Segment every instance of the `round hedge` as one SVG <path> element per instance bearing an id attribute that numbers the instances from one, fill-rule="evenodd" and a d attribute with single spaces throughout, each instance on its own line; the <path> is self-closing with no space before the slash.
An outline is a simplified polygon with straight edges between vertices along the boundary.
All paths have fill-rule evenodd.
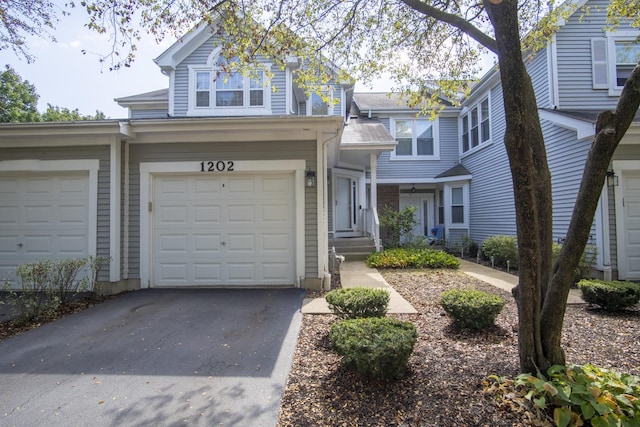
<path id="1" fill-rule="evenodd" d="M 496 295 L 476 290 L 467 289 L 446 291 L 441 294 L 441 304 L 447 314 L 454 319 L 455 324 L 465 328 L 474 329 L 478 330 L 493 325 L 498 315 L 504 306 L 505 302 L 502 298 Z"/>

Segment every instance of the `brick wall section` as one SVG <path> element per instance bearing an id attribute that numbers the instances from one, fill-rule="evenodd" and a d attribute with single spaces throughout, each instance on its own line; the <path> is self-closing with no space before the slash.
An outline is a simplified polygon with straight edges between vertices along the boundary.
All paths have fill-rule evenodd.
<path id="1" fill-rule="evenodd" d="M 399 195 L 400 193 L 398 185 L 389 185 L 383 184 L 377 186 L 377 206 L 378 214 L 381 215 L 388 209 L 399 211 Z M 388 232 L 382 228 L 380 231 L 381 238 L 383 242 L 387 242 L 389 238 Z"/>

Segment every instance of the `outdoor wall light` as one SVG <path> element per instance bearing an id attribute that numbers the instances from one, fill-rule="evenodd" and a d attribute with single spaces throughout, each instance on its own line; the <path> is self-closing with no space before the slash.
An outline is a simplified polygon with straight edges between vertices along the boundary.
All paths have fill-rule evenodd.
<path id="1" fill-rule="evenodd" d="M 618 186 L 619 182 L 618 180 L 618 176 L 616 175 L 614 170 L 608 170 L 606 174 L 607 180 L 607 185 L 610 186 Z"/>
<path id="2" fill-rule="evenodd" d="M 316 187 L 316 174 L 314 171 L 308 170 L 306 171 L 305 180 L 305 186 L 309 188 L 313 188 Z"/>

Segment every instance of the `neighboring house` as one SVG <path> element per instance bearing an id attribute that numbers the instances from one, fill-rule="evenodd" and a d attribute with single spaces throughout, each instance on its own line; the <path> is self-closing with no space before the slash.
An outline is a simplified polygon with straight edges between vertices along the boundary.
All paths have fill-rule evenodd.
<path id="1" fill-rule="evenodd" d="M 446 104 L 442 114 L 433 122 L 415 115 L 416 111 L 406 108 L 403 102 L 382 94 L 356 93 L 353 98 L 359 120 L 378 119 L 399 143 L 394 151 L 380 155 L 377 167 L 378 211 L 386 205 L 396 209 L 411 205 L 416 206 L 418 225 L 414 234 L 427 235 L 433 223 L 444 226 L 446 240 L 454 245 L 465 233 L 478 244 L 491 235 L 516 235 L 513 189 L 507 155 L 503 142 L 505 123 L 499 72 L 493 69 L 477 83 L 458 109 Z M 590 6 L 590 13 L 584 17 L 580 9 L 564 22 L 545 48 L 525 58 L 535 88 L 553 183 L 553 239 L 561 243 L 566 235 L 588 151 L 593 139 L 597 114 L 616 106 L 623 84 L 640 57 L 639 30 L 622 26 L 615 32 L 608 32 L 605 27 L 607 1 L 596 0 L 587 2 L 583 0 L 577 6 Z M 640 280 L 640 117 L 634 121 L 615 153 L 592 227 L 590 243 L 598 248 L 596 267 L 607 278 Z"/>
<path id="2" fill-rule="evenodd" d="M 420 115 L 396 97 L 373 93 L 354 93 L 352 85 L 329 80 L 321 89 L 335 102 L 325 103 L 316 94 L 308 98 L 293 78 L 300 64 L 292 58 L 283 71 L 262 57 L 248 76 L 223 72 L 224 57 L 210 28 L 199 26 L 157 58 L 156 63 L 169 79 L 168 89 L 116 99 L 130 111 L 128 119 L 73 123 L 3 124 L 0 133 L 0 279 L 11 278 L 16 265 L 40 259 L 95 255 L 111 257 L 112 263 L 99 279 L 111 283 L 111 290 L 189 286 L 296 286 L 317 288 L 330 282 L 332 248 L 361 235 L 380 248 L 379 214 L 386 209 L 417 208 L 415 235 L 428 235 L 439 225 L 447 242 L 457 243 L 467 236 L 479 244 L 490 235 L 516 235 L 513 190 L 503 139 L 505 125 L 499 74 L 494 70 L 485 75 L 459 107 L 444 101 L 445 108 L 434 121 Z M 615 34 L 604 31 L 605 16 L 594 7 L 586 20 L 575 14 L 562 25 L 546 48 L 526 58 L 535 87 L 553 181 L 554 238 L 561 242 L 566 233 L 586 156 L 593 138 L 596 113 L 615 106 L 622 84 L 640 53 L 639 44 L 632 44 L 640 31 L 621 28 Z M 592 229 L 592 243 L 598 247 L 597 267 L 605 277 L 640 280 L 640 123 L 635 121 L 615 154 Z M 589 1 L 589 5 L 607 6 L 605 1 Z"/>

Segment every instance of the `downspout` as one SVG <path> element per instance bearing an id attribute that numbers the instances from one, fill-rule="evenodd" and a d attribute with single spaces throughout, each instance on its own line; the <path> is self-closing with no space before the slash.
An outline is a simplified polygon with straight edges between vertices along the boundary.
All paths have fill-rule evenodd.
<path id="1" fill-rule="evenodd" d="M 329 271 L 328 258 L 329 249 L 328 244 L 328 186 L 326 174 L 328 163 L 328 155 L 327 148 L 329 144 L 338 140 L 340 133 L 340 129 L 336 129 L 336 134 L 324 140 L 318 148 L 317 159 L 318 181 L 322 181 L 317 183 L 317 200 L 318 206 L 322 206 L 322 217 L 318 224 L 318 272 L 322 274 L 322 286 L 324 290 L 330 290 L 331 284 L 331 275 Z M 319 170 L 322 170 L 322 174 L 320 174 Z"/>

